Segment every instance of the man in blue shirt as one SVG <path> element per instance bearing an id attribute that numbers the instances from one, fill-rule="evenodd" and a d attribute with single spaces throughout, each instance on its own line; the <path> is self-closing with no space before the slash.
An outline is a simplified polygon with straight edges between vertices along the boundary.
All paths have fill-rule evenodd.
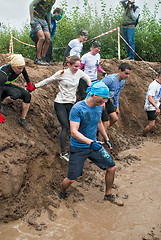
<path id="1" fill-rule="evenodd" d="M 119 108 L 119 97 L 121 90 L 125 83 L 125 81 L 128 77 L 129 78 L 131 71 L 131 66 L 127 63 L 122 63 L 119 67 L 119 72 L 114 74 L 109 75 L 102 79 L 102 83 L 103 81 L 109 89 L 109 94 L 107 102 L 105 104 L 104 109 L 102 113 L 102 121 L 104 125 L 105 129 L 106 133 L 108 128 L 108 127 L 114 124 L 118 119 L 118 114 L 120 113 Z M 112 102 L 110 99 L 113 99 L 113 104 Z"/>
<path id="2" fill-rule="evenodd" d="M 52 58 L 53 51 L 54 37 L 56 32 L 57 22 L 58 21 L 62 18 L 63 14 L 63 10 L 61 8 L 57 8 L 53 11 L 53 15 L 51 12 L 51 33 L 50 31 L 51 40 L 48 50 L 45 57 L 45 61 L 51 65 L 53 65 Z M 36 52 L 37 52 L 37 46 L 38 38 L 36 34 L 36 33 L 31 30 L 30 33 L 30 38 L 35 42 Z M 45 19 L 48 23 L 47 17 L 46 15 Z M 37 53 L 36 55 L 35 59 L 37 59 Z M 34 62 L 36 63 L 35 60 Z"/>
<path id="3" fill-rule="evenodd" d="M 118 204 L 114 196 L 111 192 L 116 168 L 115 164 L 111 157 L 108 153 L 102 146 L 103 142 L 97 141 L 96 134 L 97 136 L 97 128 L 102 135 L 109 149 L 112 149 L 112 143 L 109 139 L 105 131 L 101 120 L 102 108 L 102 104 L 106 102 L 109 94 L 109 90 L 107 86 L 101 81 L 97 81 L 93 83 L 88 87 L 87 92 L 88 94 L 85 100 L 76 103 L 71 109 L 69 118 L 70 122 L 71 137 L 70 146 L 70 153 L 68 171 L 68 176 L 63 181 L 62 186 L 62 190 L 59 196 L 64 199 L 67 198 L 66 191 L 74 181 L 78 177 L 82 175 L 83 171 L 83 167 L 86 160 L 88 158 L 100 168 L 103 170 L 106 170 L 105 177 L 105 181 L 106 187 L 104 199 L 112 202 L 113 203 Z M 102 156 L 102 151 L 106 152 L 106 158 Z"/>

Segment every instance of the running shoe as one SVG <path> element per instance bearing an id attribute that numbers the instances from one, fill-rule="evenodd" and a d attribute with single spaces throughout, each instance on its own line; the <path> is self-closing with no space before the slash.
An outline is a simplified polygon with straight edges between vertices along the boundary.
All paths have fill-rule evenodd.
<path id="1" fill-rule="evenodd" d="M 68 153 L 61 153 L 60 156 L 61 159 L 63 159 L 67 161 L 69 161 L 69 158 Z"/>

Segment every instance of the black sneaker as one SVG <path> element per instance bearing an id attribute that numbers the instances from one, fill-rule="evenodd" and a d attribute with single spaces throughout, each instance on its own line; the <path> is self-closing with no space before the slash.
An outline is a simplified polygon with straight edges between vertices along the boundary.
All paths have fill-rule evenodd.
<path id="1" fill-rule="evenodd" d="M 124 204 L 122 200 L 117 198 L 113 195 L 111 194 L 106 195 L 104 196 L 104 200 L 107 200 L 114 204 L 116 204 L 118 206 L 123 206 Z"/>
<path id="2" fill-rule="evenodd" d="M 49 65 L 49 64 L 45 59 L 45 57 L 41 57 L 41 62 L 45 65 Z"/>
<path id="3" fill-rule="evenodd" d="M 62 192 L 59 192 L 59 198 L 62 199 L 66 199 L 67 198 L 67 194 Z"/>
<path id="4" fill-rule="evenodd" d="M 35 64 L 40 65 L 46 65 L 45 62 L 42 61 L 42 59 L 36 58 L 34 61 Z"/>
<path id="5" fill-rule="evenodd" d="M 1 104 L 1 113 L 6 116 L 7 116 L 7 106 L 3 104 Z"/>
<path id="6" fill-rule="evenodd" d="M 67 161 L 69 161 L 69 158 L 68 153 L 61 153 L 60 156 L 61 159 L 63 159 Z"/>
<path id="7" fill-rule="evenodd" d="M 24 128 L 29 131 L 30 131 L 30 128 L 26 120 L 26 119 L 19 118 L 18 121 L 19 124 Z"/>

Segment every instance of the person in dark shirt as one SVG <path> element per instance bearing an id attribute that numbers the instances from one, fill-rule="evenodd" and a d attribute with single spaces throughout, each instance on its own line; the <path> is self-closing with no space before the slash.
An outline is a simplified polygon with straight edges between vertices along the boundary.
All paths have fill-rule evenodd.
<path id="1" fill-rule="evenodd" d="M 30 5 L 29 7 L 30 15 L 30 23 L 32 31 L 33 32 L 35 32 L 38 38 L 37 47 L 37 58 L 35 63 L 38 64 L 43 65 L 47 65 L 49 64 L 45 61 L 45 57 L 49 47 L 51 41 L 50 34 L 51 30 L 52 32 L 51 18 L 51 14 L 50 14 L 52 7 L 54 4 L 56 0 L 33 0 Z M 47 17 L 47 22 L 45 18 L 45 17 Z M 48 25 L 47 23 L 48 21 Z"/>
<path id="2" fill-rule="evenodd" d="M 36 88 L 32 85 L 29 79 L 29 77 L 25 68 L 25 61 L 22 55 L 20 54 L 15 54 L 8 57 L 10 61 L 9 64 L 1 66 L 0 69 L 0 110 L 1 108 L 0 114 L 0 123 L 4 123 L 5 118 L 1 115 L 1 113 L 5 115 L 7 115 L 6 103 L 7 104 L 13 102 L 18 99 L 22 99 L 23 100 L 22 105 L 22 112 L 21 117 L 18 121 L 20 125 L 29 130 L 29 127 L 26 121 L 26 117 L 29 109 L 31 99 L 31 95 L 28 91 L 32 91 Z M 14 84 L 13 83 L 21 73 L 22 73 L 27 83 L 27 92 L 26 90 Z"/>

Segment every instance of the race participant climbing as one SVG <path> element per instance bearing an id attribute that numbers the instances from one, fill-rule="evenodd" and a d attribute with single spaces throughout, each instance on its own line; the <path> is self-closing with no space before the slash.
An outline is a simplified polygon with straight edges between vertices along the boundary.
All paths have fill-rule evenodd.
<path id="1" fill-rule="evenodd" d="M 119 97 L 121 90 L 125 83 L 125 80 L 129 78 L 131 71 L 131 66 L 128 64 L 130 63 L 121 63 L 119 67 L 119 72 L 114 74 L 107 75 L 106 77 L 102 79 L 102 83 L 103 81 L 109 89 L 110 92 L 109 95 L 107 102 L 105 104 L 102 114 L 102 121 L 106 131 L 107 132 L 108 127 L 112 125 L 118 120 L 118 116 L 120 112 L 119 109 Z M 113 99 L 113 103 L 111 100 L 109 99 Z"/>
<path id="2" fill-rule="evenodd" d="M 64 56 L 63 65 L 63 67 L 66 61 L 66 59 L 69 53 L 70 57 L 71 56 L 77 55 L 76 56 L 80 57 L 80 55 L 82 51 L 83 47 L 83 44 L 86 40 L 87 42 L 88 36 L 88 31 L 86 30 L 81 29 L 79 33 L 77 38 L 70 41 L 65 51 Z"/>
<path id="3" fill-rule="evenodd" d="M 80 58 L 77 56 L 71 56 L 73 57 L 68 57 L 67 60 L 68 69 L 64 69 L 57 72 L 55 74 L 48 78 L 40 82 L 35 84 L 35 88 L 38 88 L 57 80 L 59 83 L 59 91 L 54 102 L 54 106 L 59 123 L 60 122 L 62 129 L 60 135 L 60 142 L 61 152 L 60 157 L 65 160 L 68 161 L 68 154 L 66 150 L 67 137 L 69 128 L 69 114 L 71 109 L 73 105 L 76 101 L 76 93 L 79 82 L 79 79 L 82 78 L 86 81 L 88 86 L 90 86 L 91 82 L 89 76 L 79 69 L 80 63 Z"/>
<path id="4" fill-rule="evenodd" d="M 52 32 L 51 17 L 51 10 L 56 0 L 33 0 L 30 5 L 29 7 L 30 15 L 30 23 L 32 31 L 32 32 L 36 33 L 37 37 L 38 37 L 37 48 L 37 57 L 35 61 L 36 64 L 44 65 L 48 65 L 49 64 L 45 61 L 45 57 L 49 47 L 51 41 L 50 34 L 51 30 Z M 45 16 L 47 17 L 47 21 L 45 20 Z M 47 23 L 48 21 L 48 25 Z"/>
<path id="5" fill-rule="evenodd" d="M 116 168 L 115 164 L 108 152 L 104 149 L 102 145 L 104 142 L 97 141 L 96 133 L 97 135 L 97 128 L 101 133 L 109 150 L 112 149 L 112 143 L 109 139 L 105 131 L 101 120 L 102 108 L 102 104 L 106 102 L 109 94 L 109 90 L 107 86 L 101 81 L 93 82 L 89 88 L 87 88 L 87 96 L 85 100 L 76 103 L 72 108 L 70 114 L 70 128 L 71 132 L 70 147 L 70 155 L 68 169 L 68 176 L 63 180 L 61 192 L 59 193 L 59 197 L 63 199 L 67 197 L 66 191 L 77 178 L 83 174 L 83 167 L 85 162 L 87 158 L 89 159 L 96 165 L 101 169 L 105 171 L 105 192 L 104 199 L 121 206 L 124 204 L 117 201 L 116 197 L 112 193 L 112 189 Z"/>
<path id="6" fill-rule="evenodd" d="M 91 51 L 85 54 L 81 57 L 80 69 L 84 68 L 84 72 L 90 77 L 91 81 L 91 82 L 96 81 L 97 81 L 97 71 L 99 71 L 104 77 L 107 75 L 105 71 L 102 69 L 101 68 L 99 64 L 100 60 L 100 55 L 99 53 L 101 49 L 101 43 L 97 41 L 93 41 L 91 44 L 90 50 Z M 81 78 L 79 84 L 78 88 L 78 92 L 80 96 L 81 100 L 85 99 L 86 94 L 86 90 L 88 86 L 87 85 Z"/>
<path id="7" fill-rule="evenodd" d="M 145 128 L 142 135 L 145 137 L 146 136 L 148 132 L 150 132 L 155 125 L 155 120 L 157 117 L 157 116 L 161 114 L 161 105 L 160 101 L 161 97 L 161 72 L 159 72 L 158 75 L 157 79 L 152 82 L 149 86 L 148 91 L 146 94 L 146 99 L 145 103 L 144 108 L 146 111 L 149 123 Z"/>
<path id="8" fill-rule="evenodd" d="M 36 88 L 30 83 L 29 77 L 25 68 L 25 61 L 22 55 L 20 54 L 13 54 L 8 57 L 9 61 L 10 61 L 9 64 L 1 66 L 0 69 L 0 105 L 1 109 L 0 114 L 0 123 L 4 123 L 5 118 L 1 115 L 1 113 L 5 115 L 7 115 L 7 111 L 6 104 L 13 102 L 18 99 L 22 99 L 23 100 L 22 105 L 22 110 L 21 117 L 18 121 L 20 125 L 28 130 L 29 130 L 29 126 L 26 121 L 26 117 L 29 109 L 31 99 L 31 95 L 28 91 L 32 91 Z M 27 92 L 26 90 L 14 84 L 13 83 L 21 73 L 22 73 L 27 83 Z"/>

